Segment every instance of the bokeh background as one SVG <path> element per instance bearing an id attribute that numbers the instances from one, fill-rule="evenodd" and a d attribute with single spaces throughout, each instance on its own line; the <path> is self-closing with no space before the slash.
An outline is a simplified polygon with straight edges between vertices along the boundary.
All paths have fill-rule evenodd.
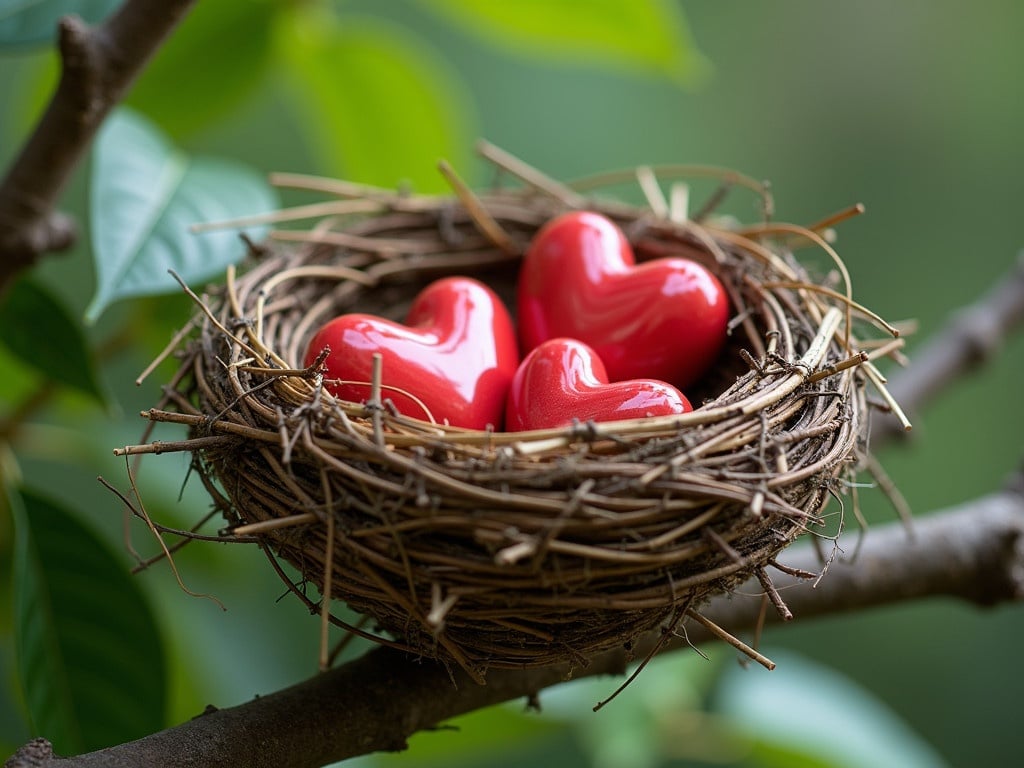
<path id="1" fill-rule="evenodd" d="M 180 30 L 193 53 L 230 42 L 238 70 L 221 80 L 196 55 L 157 60 L 129 100 L 189 152 L 230 157 L 265 172 L 280 170 L 335 175 L 391 186 L 410 179 L 417 189 L 443 189 L 432 167 L 442 151 L 477 186 L 488 182 L 487 166 L 472 155 L 473 140 L 482 136 L 561 180 L 640 164 L 697 163 L 729 167 L 772 182 L 778 218 L 808 224 L 857 201 L 868 213 L 840 226 L 837 246 L 849 268 L 858 300 L 891 320 L 916 319 L 921 326 L 908 351 L 939 329 L 954 309 L 977 298 L 1009 272 L 1024 242 L 1020 227 L 1024 197 L 1024 5 L 1006 0 L 970 5 L 947 0 L 660 4 L 662 17 L 672 21 L 625 43 L 575 49 L 531 27 L 499 30 L 457 2 L 351 0 L 319 9 L 318 21 L 272 18 L 270 2 L 223 1 L 238 14 L 230 33 L 202 8 Z M 1024 750 L 1020 700 L 1024 611 L 1014 606 L 983 611 L 947 600 L 934 601 L 788 625 L 765 633 L 764 651 L 781 663 L 777 671 L 741 670 L 731 652 L 708 648 L 710 660 L 683 653 L 648 671 L 614 704 L 595 716 L 589 707 L 618 684 L 612 680 L 568 686 L 542 697 L 543 714 L 526 714 L 519 703 L 468 717 L 457 731 L 417 735 L 408 754 L 363 759 L 365 765 L 753 765 L 1011 765 Z M 318 623 L 288 596 L 259 553 L 214 545 L 193 545 L 176 560 L 190 588 L 216 594 L 229 610 L 181 593 L 165 566 L 137 576 L 154 601 L 171 663 L 170 723 L 187 719 L 208 703 L 230 706 L 315 672 Z M 111 447 L 137 442 L 143 426 L 135 414 L 156 400 L 158 381 L 134 387 L 135 376 L 188 315 L 187 302 L 175 296 L 117 304 L 87 334 L 107 352 L 100 374 L 113 406 L 102 410 L 75 394 L 60 394 L 34 415 L 12 450 L 25 481 L 64 501 L 121 551 L 122 506 L 95 481 L 98 474 L 124 486 L 124 466 L 111 456 Z M 885 448 L 879 459 L 920 515 L 994 491 L 1022 461 L 1024 336 L 1017 335 L 982 372 L 961 380 L 915 420 L 911 440 Z M 53 76 L 52 54 L 44 49 L 0 53 L 0 161 L 7 162 L 24 136 Z M 185 527 L 207 508 L 181 457 L 164 456 L 143 471 L 142 489 L 152 515 Z M 47 260 L 36 272 L 80 317 L 94 284 L 87 237 L 72 254 Z M 14 682 L 9 617 L 0 620 L 0 753 L 29 736 Z M 431 79 L 433 90 L 408 99 L 389 89 L 388 63 L 365 42 L 380 38 Z M 1 356 L 3 411 L 13 408 L 38 382 L 14 360 Z M 863 511 L 872 526 L 894 519 L 881 492 L 863 491 Z M 569 25 L 621 10 L 611 2 L 579 3 L 563 21 Z M 86 219 L 87 167 L 69 188 L 65 206 Z M 634 52 L 669 34 L 675 54 L 659 63 Z M 9 520 L 0 527 L 5 570 L 11 547 Z M 754 202 L 738 196 L 734 211 L 755 218 Z M 526 16 L 532 3 L 509 3 Z"/>

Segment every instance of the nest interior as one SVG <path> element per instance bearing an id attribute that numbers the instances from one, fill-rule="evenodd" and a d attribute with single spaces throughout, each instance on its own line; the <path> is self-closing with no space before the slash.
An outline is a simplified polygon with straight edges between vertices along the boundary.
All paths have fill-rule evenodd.
<path id="1" fill-rule="evenodd" d="M 181 366 L 148 419 L 188 424 L 195 466 L 227 522 L 225 540 L 258 540 L 293 591 L 314 608 L 330 609 L 306 596 L 305 583 L 372 619 L 372 631 L 330 618 L 353 632 L 464 668 L 480 681 L 488 667 L 525 667 L 566 661 L 582 665 L 593 652 L 629 644 L 652 628 L 699 619 L 704 600 L 755 576 L 784 611 L 768 575 L 778 553 L 801 534 L 823 530 L 823 510 L 865 453 L 868 428 L 865 384 L 879 379 L 871 360 L 890 351 L 880 340 L 858 340 L 864 327 L 877 332 L 881 321 L 851 301 L 838 256 L 835 281 L 811 279 L 789 246 L 812 244 L 835 256 L 818 229 L 763 223 L 748 228 L 623 203 L 552 184 L 540 190 L 535 184 L 444 198 L 365 192 L 340 200 L 312 230 L 278 230 L 247 269 L 197 298 L 199 308 L 177 348 Z M 539 227 L 559 212 L 582 207 L 607 214 L 625 230 L 639 260 L 669 256 L 692 257 L 714 270 L 729 292 L 733 311 L 730 339 L 715 370 L 691 396 L 697 409 L 685 415 L 522 433 L 462 431 L 403 417 L 383 397 L 364 403 L 339 402 L 324 390 L 321 371 L 300 368 L 306 342 L 321 322 L 353 310 L 400 319 L 414 295 L 431 280 L 447 274 L 474 275 L 492 286 L 510 305 L 520 256 Z M 280 568 L 279 559 L 291 564 L 299 578 Z"/>

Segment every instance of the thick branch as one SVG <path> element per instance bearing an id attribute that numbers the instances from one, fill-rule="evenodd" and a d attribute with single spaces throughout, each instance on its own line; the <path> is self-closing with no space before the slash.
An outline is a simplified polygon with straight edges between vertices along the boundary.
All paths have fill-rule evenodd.
<path id="1" fill-rule="evenodd" d="M 460 670 L 447 671 L 435 663 L 415 660 L 383 647 L 345 665 L 284 690 L 229 709 L 212 711 L 181 725 L 131 743 L 69 759 L 38 758 L 45 744 L 33 743 L 33 759 L 11 758 L 7 768 L 84 768 L 153 765 L 184 768 L 245 765 L 284 768 L 311 767 L 375 751 L 402 749 L 408 736 L 463 713 L 516 698 L 532 696 L 571 677 L 623 673 L 628 661 L 622 650 L 597 655 L 586 669 L 574 669 L 561 665 L 531 670 L 490 670 L 485 687 L 474 684 Z M 917 520 L 912 541 L 898 523 L 868 531 L 854 565 L 839 557 L 817 585 L 781 574 L 773 579 L 798 619 L 935 596 L 957 597 L 984 606 L 1024 599 L 1024 473 L 1005 491 Z M 761 607 L 757 582 L 741 587 L 734 596 L 715 599 L 701 610 L 706 617 L 736 633 L 756 625 Z M 805 545 L 786 551 L 785 564 L 812 571 L 821 569 L 813 549 Z M 699 625 L 686 626 L 689 642 L 700 643 L 710 639 Z M 660 640 L 652 634 L 635 650 L 640 658 Z M 669 647 L 684 647 L 678 638 Z"/>
<path id="2" fill-rule="evenodd" d="M 76 238 L 72 220 L 54 211 L 58 198 L 106 115 L 122 97 L 134 79 L 195 0 L 128 0 L 102 24 L 92 28 L 73 15 L 60 20 L 58 45 L 62 62 L 62 76 L 48 107 L 0 185 L 0 295 L 18 272 L 32 265 L 42 254 L 68 248 Z"/>
<path id="3" fill-rule="evenodd" d="M 912 415 L 962 376 L 979 368 L 997 353 L 1007 336 L 1024 321 L 1024 252 L 1020 252 L 1012 271 L 978 300 L 952 314 L 943 330 L 930 338 L 927 343 L 913 352 L 911 366 L 894 374 L 886 387 L 903 409 Z M 879 420 L 872 439 L 883 440 L 905 434 L 894 419 Z"/>

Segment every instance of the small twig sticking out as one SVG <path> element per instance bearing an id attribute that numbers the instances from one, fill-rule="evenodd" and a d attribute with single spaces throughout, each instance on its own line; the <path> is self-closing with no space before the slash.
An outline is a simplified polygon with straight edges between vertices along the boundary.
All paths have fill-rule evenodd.
<path id="1" fill-rule="evenodd" d="M 869 361 L 863 364 L 863 369 L 881 397 L 889 411 L 893 414 L 904 432 L 908 432 L 912 429 L 912 425 L 900 403 L 886 384 L 885 378 L 873 363 Z"/>
<path id="2" fill-rule="evenodd" d="M 434 582 L 431 586 L 431 608 L 425 618 L 427 625 L 431 627 L 435 634 L 440 633 L 444 628 L 445 618 L 458 601 L 458 594 L 442 595 L 442 589 L 440 583 Z"/>
<path id="3" fill-rule="evenodd" d="M 382 204 L 374 200 L 335 200 L 298 206 L 230 219 L 197 223 L 190 226 L 189 231 L 196 234 L 227 229 L 236 229 L 274 223 L 297 221 L 335 215 L 340 216 L 358 213 L 373 213 L 382 210 Z"/>
<path id="4" fill-rule="evenodd" d="M 726 180 L 721 183 L 701 206 L 698 210 L 693 213 L 692 220 L 700 224 L 717 209 L 725 199 L 733 186 L 732 181 Z"/>
<path id="5" fill-rule="evenodd" d="M 586 206 L 586 199 L 571 188 L 551 178 L 537 170 L 505 151 L 481 139 L 477 144 L 477 152 L 497 166 L 507 171 L 528 185 L 543 192 L 560 201 L 568 207 L 578 209 Z"/>
<path id="6" fill-rule="evenodd" d="M 869 360 L 868 354 L 864 352 L 859 352 L 837 363 L 828 366 L 810 375 L 807 380 L 808 383 L 814 383 L 823 379 L 829 377 L 849 368 L 857 366 Z"/>
<path id="7" fill-rule="evenodd" d="M 741 565 L 745 563 L 745 558 L 712 528 L 705 525 L 701 530 L 702 535 L 708 539 L 733 562 Z"/>
<path id="8" fill-rule="evenodd" d="M 807 227 L 807 229 L 819 233 L 829 229 L 849 219 L 864 213 L 866 209 L 863 203 L 857 203 L 834 213 Z"/>
<path id="9" fill-rule="evenodd" d="M 708 216 L 720 205 L 728 191 L 737 186 L 748 189 L 756 194 L 760 201 L 765 222 L 774 215 L 774 203 L 771 196 L 770 183 L 766 181 L 760 181 L 731 169 L 708 165 L 694 164 L 671 164 L 657 166 L 658 176 L 663 179 L 674 178 L 707 178 L 719 180 L 720 186 L 707 202 L 691 217 L 692 221 L 699 222 Z M 599 173 L 575 180 L 570 183 L 571 189 L 578 193 L 602 187 L 635 181 L 635 168 Z"/>
<path id="10" fill-rule="evenodd" d="M 139 375 L 135 381 L 136 386 L 140 386 L 147 377 L 165 360 L 178 349 L 185 338 L 194 329 L 194 318 L 190 318 L 188 322 L 183 325 L 181 329 L 176 332 L 168 344 L 146 368 Z"/>
<path id="11" fill-rule="evenodd" d="M 906 339 L 902 336 L 889 340 L 874 348 L 867 355 L 867 360 L 872 361 L 886 357 L 890 357 L 900 364 L 905 364 L 907 361 L 904 355 L 900 352 L 906 345 Z M 865 342 L 861 340 L 861 346 L 865 346 Z"/>
<path id="12" fill-rule="evenodd" d="M 172 554 L 176 553 L 186 546 L 194 541 L 247 543 L 258 543 L 258 538 L 239 535 L 234 533 L 229 537 L 222 534 L 212 535 L 203 535 L 198 533 L 199 529 L 220 512 L 217 508 L 213 508 L 187 530 L 177 529 L 154 523 L 155 527 L 159 533 L 173 535 L 179 537 L 178 541 L 167 547 L 166 552 Z M 165 559 L 166 555 L 163 551 L 144 559 L 131 547 L 127 531 L 126 538 L 131 553 L 137 561 L 130 571 L 134 575 L 139 574 Z M 130 510 L 125 516 L 126 524 L 130 523 L 131 518 L 135 512 Z"/>
<path id="13" fill-rule="evenodd" d="M 372 424 L 375 443 L 382 449 L 385 445 L 382 422 L 382 411 L 383 407 L 381 395 L 383 358 L 380 353 L 374 353 L 372 357 L 371 386 L 370 397 L 367 404 L 372 410 Z"/>
<path id="14" fill-rule="evenodd" d="M 250 523 L 231 529 L 231 533 L 236 536 L 256 535 L 283 528 L 306 524 L 315 523 L 319 518 L 312 512 L 307 512 L 286 517 L 276 518 Z"/>
<path id="15" fill-rule="evenodd" d="M 737 638 L 705 616 L 691 609 L 686 612 L 687 616 L 691 617 L 704 627 L 710 634 L 729 644 L 769 670 L 774 670 L 776 664 L 765 656 Z"/>
<path id="16" fill-rule="evenodd" d="M 692 597 L 677 609 L 670 624 L 662 629 L 661 636 L 653 645 L 643 660 L 629 676 L 607 697 L 596 704 L 592 709 L 596 713 L 613 700 L 635 680 L 649 663 L 665 646 L 672 637 L 676 635 L 676 630 L 682 620 L 686 616 L 692 601 Z"/>
<path id="17" fill-rule="evenodd" d="M 270 184 L 276 187 L 331 194 L 341 198 L 382 199 L 389 200 L 395 198 L 395 192 L 390 189 L 334 178 L 288 172 L 274 172 L 268 175 Z"/>
<path id="18" fill-rule="evenodd" d="M 478 230 L 495 245 L 507 254 L 514 255 L 520 253 L 520 249 L 492 215 L 487 210 L 465 182 L 458 175 L 447 161 L 441 160 L 438 165 L 439 170 L 451 186 L 471 217 Z"/>
<path id="19" fill-rule="evenodd" d="M 155 441 L 138 445 L 131 445 L 113 449 L 113 455 L 118 456 L 131 456 L 168 453 L 200 450 L 236 442 L 234 438 L 227 436 L 219 436 L 215 435 L 187 439 L 178 441 Z"/>
<path id="20" fill-rule="evenodd" d="M 758 614 L 753 627 L 753 640 L 752 647 L 756 649 L 760 647 L 761 640 L 767 618 L 770 601 L 768 596 L 765 592 L 762 597 Z"/>
<path id="21" fill-rule="evenodd" d="M 782 573 L 797 579 L 809 580 L 818 578 L 818 574 L 814 572 L 800 568 L 794 567 L 780 563 L 774 558 L 768 560 L 768 564 Z"/>
<path id="22" fill-rule="evenodd" d="M 908 502 L 875 456 L 869 453 L 866 457 L 865 468 L 891 503 L 906 531 L 909 539 L 913 540 L 915 536 L 913 522 L 912 511 Z"/>
<path id="23" fill-rule="evenodd" d="M 681 182 L 676 182 L 671 185 L 670 189 L 669 212 L 669 220 L 676 224 L 683 225 L 688 221 L 689 216 L 690 192 L 690 188 L 688 184 Z"/>
<path id="24" fill-rule="evenodd" d="M 213 595 L 197 593 L 185 586 L 168 548 L 141 502 L 141 498 L 132 473 L 126 457 L 126 469 L 133 494 L 139 502 L 138 508 L 120 491 L 103 478 L 98 476 L 97 480 L 120 499 L 133 514 L 143 520 L 147 525 L 163 551 L 178 584 L 182 591 L 191 596 L 209 599 L 222 609 L 226 611 L 224 604 Z"/>
<path id="25" fill-rule="evenodd" d="M 230 338 L 244 350 L 246 354 L 256 359 L 263 359 L 262 355 L 225 327 L 198 295 L 192 290 L 177 272 L 171 269 L 169 273 L 179 284 L 186 294 L 214 326 L 226 337 Z"/>
<path id="26" fill-rule="evenodd" d="M 775 205 L 774 198 L 772 194 L 772 185 L 771 181 L 766 179 L 761 183 L 764 191 L 762 198 L 763 205 L 762 210 L 763 219 L 766 224 L 770 222 L 775 215 Z"/>
<path id="27" fill-rule="evenodd" d="M 649 166 L 641 166 L 636 169 L 637 181 L 654 216 L 659 219 L 665 219 L 669 217 L 670 206 L 661 189 L 655 174 Z"/>
<path id="28" fill-rule="evenodd" d="M 851 312 L 854 305 L 852 298 L 853 293 L 852 284 L 849 272 L 845 264 L 833 247 L 816 231 L 795 225 L 782 223 L 766 223 L 755 227 L 751 227 L 741 231 L 753 235 L 795 235 L 804 237 L 816 245 L 829 256 L 840 274 L 846 290 L 844 294 L 835 294 L 835 298 L 842 296 L 846 306 L 843 347 L 850 348 L 850 337 L 852 330 Z M 897 330 L 886 323 L 882 322 L 883 327 L 895 336 L 899 335 Z"/>
<path id="29" fill-rule="evenodd" d="M 793 619 L 793 614 L 784 601 L 769 576 L 764 569 L 759 567 L 755 570 L 755 574 L 763 589 L 765 594 L 775 608 L 780 617 L 784 621 L 789 621 Z"/>

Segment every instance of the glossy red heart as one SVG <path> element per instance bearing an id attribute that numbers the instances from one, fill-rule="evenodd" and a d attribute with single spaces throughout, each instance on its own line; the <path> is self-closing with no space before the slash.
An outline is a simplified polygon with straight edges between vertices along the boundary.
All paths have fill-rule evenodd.
<path id="1" fill-rule="evenodd" d="M 591 346 L 604 363 L 611 381 L 650 377 L 685 388 L 701 377 L 715 361 L 724 343 L 729 315 L 729 300 L 719 280 L 700 264 L 684 258 L 662 258 L 635 266 L 633 250 L 620 229 L 602 214 L 579 211 L 562 215 L 540 228 L 524 258 L 518 284 L 518 318 L 521 350 L 524 354 L 548 339 L 562 337 L 577 338 Z"/>
<path id="2" fill-rule="evenodd" d="M 513 377 L 506 412 L 506 431 L 554 428 L 570 425 L 574 420 L 601 422 L 685 413 L 693 409 L 686 397 L 674 387 L 664 382 L 647 379 L 610 383 L 603 363 L 590 347 L 574 339 L 559 338 L 546 341 L 527 355 Z"/>
<path id="3" fill-rule="evenodd" d="M 402 415 L 472 429 L 501 428 L 508 386 L 519 362 L 515 332 L 508 310 L 491 289 L 471 278 L 453 277 L 432 282 L 415 298 L 403 325 L 377 316 L 356 313 L 343 315 L 325 324 L 309 342 L 304 360 L 308 367 L 326 346 L 331 350 L 326 360 L 325 387 L 339 399 L 357 402 L 369 400 L 373 353 L 382 354 L 382 398 L 390 398 Z"/>

